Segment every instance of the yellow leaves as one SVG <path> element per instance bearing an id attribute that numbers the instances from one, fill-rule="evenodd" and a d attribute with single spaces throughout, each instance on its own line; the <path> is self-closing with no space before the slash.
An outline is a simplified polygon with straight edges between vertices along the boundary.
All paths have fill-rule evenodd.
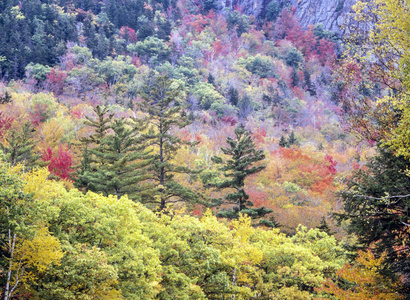
<path id="1" fill-rule="evenodd" d="M 352 6 L 352 8 L 355 12 L 354 19 L 357 21 L 364 21 L 368 20 L 368 17 L 366 13 L 365 15 L 365 12 L 368 8 L 368 3 L 359 1 Z"/>
<path id="2" fill-rule="evenodd" d="M 39 278 L 38 275 L 44 273 L 49 266 L 53 265 L 59 265 L 62 258 L 63 254 L 59 240 L 51 235 L 46 226 L 40 225 L 32 238 L 24 237 L 18 237 L 13 233 L 13 237 L 9 236 L 8 252 L 10 256 L 8 264 L 8 283 L 17 288 L 20 282 L 25 284 L 28 288 L 32 284 L 36 284 L 36 282 Z M 9 296 L 14 292 L 10 292 L 8 296 Z"/>
<path id="3" fill-rule="evenodd" d="M 22 259 L 28 267 L 32 267 L 36 269 L 41 273 L 45 271 L 50 264 L 54 264 L 58 265 L 63 255 L 60 244 L 58 239 L 52 236 L 46 227 L 42 226 L 36 233 L 32 240 L 23 240 L 17 252 L 17 259 Z"/>
<path id="4" fill-rule="evenodd" d="M 24 188 L 24 192 L 27 194 L 32 194 L 35 200 L 46 200 L 54 199 L 60 196 L 66 192 L 65 188 L 63 183 L 52 180 L 47 180 L 49 172 L 46 168 L 40 168 L 24 174 L 21 176 L 25 183 Z"/>
<path id="5" fill-rule="evenodd" d="M 173 211 L 161 214 L 155 214 L 140 204 L 123 197 L 119 200 L 90 192 L 85 195 L 76 189 L 66 190 L 63 184 L 48 179 L 47 169 L 38 169 L 22 175 L 24 193 L 33 195 L 27 204 L 35 209 L 28 218 L 36 219 L 36 224 L 29 229 L 33 236 L 25 237 L 18 245 L 18 258 L 24 257 L 23 262 L 30 270 L 25 279 L 28 285 L 36 282 L 40 285 L 33 293 L 40 299 L 140 299 L 208 299 L 221 294 L 228 299 L 234 294 L 236 299 L 262 298 L 267 299 L 311 299 L 311 293 L 306 290 L 322 284 L 325 273 L 332 269 L 340 256 L 336 257 L 334 239 L 318 231 L 300 227 L 294 237 L 289 237 L 276 230 L 265 230 L 253 227 L 249 217 L 242 215 L 231 223 L 219 221 L 208 209 L 200 219 L 188 215 L 184 212 Z M 55 237 L 51 235 L 45 224 L 45 220 L 53 224 Z M 18 174 L 19 167 L 10 169 L 10 174 Z M 58 239 L 64 247 L 64 257 Z M 65 278 L 63 283 L 54 278 Z"/>
<path id="6" fill-rule="evenodd" d="M 55 119 L 51 119 L 45 123 L 44 124 L 40 132 L 41 132 L 41 137 L 42 141 L 38 142 L 36 146 L 38 150 L 43 150 L 47 148 L 47 147 L 51 147 L 54 151 L 56 149 L 64 133 L 64 129 L 60 123 Z"/>
<path id="7" fill-rule="evenodd" d="M 377 102 L 379 111 L 384 112 L 384 117 L 382 120 L 386 124 L 383 145 L 390 147 L 398 155 L 400 155 L 408 159 L 410 158 L 410 111 L 409 100 L 407 96 L 400 97 L 402 98 L 390 97 L 385 97 Z"/>
<path id="8" fill-rule="evenodd" d="M 399 286 L 399 282 L 394 282 L 389 278 L 383 276 L 378 272 L 385 258 L 385 255 L 377 259 L 370 250 L 365 252 L 359 251 L 358 256 L 353 265 L 347 264 L 335 273 L 342 281 L 345 286 L 340 286 L 336 283 L 328 279 L 323 287 L 317 288 L 316 291 L 321 292 L 326 292 L 327 295 L 333 295 L 320 297 L 320 299 L 334 299 L 334 297 L 340 300 L 360 300 L 364 299 L 373 300 L 384 300 L 403 299 L 396 291 Z"/>
<path id="9" fill-rule="evenodd" d="M 25 18 L 25 17 L 21 12 L 19 6 L 15 6 L 11 8 L 11 13 L 16 19 L 17 20 L 24 20 Z"/>
<path id="10" fill-rule="evenodd" d="M 289 287 L 284 287 L 279 290 L 279 297 L 276 299 L 287 300 L 307 300 L 312 299 L 312 295 L 308 292 L 299 290 L 297 287 L 293 286 Z"/>
<path id="11" fill-rule="evenodd" d="M 367 26 L 372 23 L 367 37 L 369 40 L 368 44 L 361 46 L 364 50 L 364 58 L 373 64 L 377 58 L 379 67 L 375 74 L 384 75 L 388 75 L 391 79 L 400 81 L 401 79 L 406 78 L 406 68 L 404 68 L 409 57 L 410 43 L 410 32 L 409 5 L 407 1 L 393 0 L 374 0 L 368 3 L 358 1 L 353 7 L 356 13 L 355 20 Z M 391 82 L 391 84 L 396 85 L 400 91 L 402 85 L 397 82 Z M 386 77 L 380 79 L 386 80 Z M 407 85 L 406 80 L 403 81 Z"/>

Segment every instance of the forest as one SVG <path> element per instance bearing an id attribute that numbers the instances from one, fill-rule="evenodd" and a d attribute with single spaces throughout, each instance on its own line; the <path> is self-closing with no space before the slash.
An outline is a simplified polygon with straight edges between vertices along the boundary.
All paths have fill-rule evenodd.
<path id="1" fill-rule="evenodd" d="M 410 291 L 410 98 L 410 35 L 409 2 L 397 0 L 358 1 L 347 18 L 345 35 L 326 30 L 322 23 L 303 28 L 295 15 L 295 7 L 272 0 L 260 16 L 246 15 L 240 5 L 220 10 L 218 0 L 69 0 L 2 0 L 0 4 L 0 291 L 1 299 L 200 299 L 363 300 L 409 299 Z"/>

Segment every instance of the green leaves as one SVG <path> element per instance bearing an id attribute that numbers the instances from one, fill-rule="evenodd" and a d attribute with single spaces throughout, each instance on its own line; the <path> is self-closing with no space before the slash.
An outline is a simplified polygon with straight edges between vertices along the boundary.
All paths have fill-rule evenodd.
<path id="1" fill-rule="evenodd" d="M 253 205 L 252 202 L 248 201 L 249 197 L 244 190 L 245 182 L 246 177 L 259 172 L 266 167 L 263 165 L 254 165 L 265 158 L 263 151 L 255 149 L 255 145 L 248 131 L 244 129 L 243 125 L 239 125 L 235 130 L 235 139 L 228 137 L 226 141 L 230 148 L 221 148 L 222 152 L 230 158 L 223 163 L 222 157 L 212 157 L 212 161 L 218 164 L 223 164 L 219 169 L 224 172 L 225 180 L 217 183 L 209 184 L 219 189 L 231 188 L 234 191 L 225 197 L 225 203 L 230 204 L 238 204 L 233 209 L 233 211 L 224 211 L 218 212 L 218 216 L 230 218 L 237 218 L 239 212 L 245 213 L 253 217 L 263 216 L 268 213 L 272 212 L 272 210 L 263 208 L 255 209 L 248 208 Z"/>
<path id="2" fill-rule="evenodd" d="M 117 199 L 113 197 L 106 197 L 89 192 L 85 195 L 75 189 L 68 192 L 61 190 L 60 197 L 53 203 L 60 208 L 58 215 L 54 215 L 50 221 L 52 230 L 55 236 L 59 238 L 68 256 L 63 259 L 61 266 L 56 266 L 49 272 L 59 274 L 63 277 L 67 276 L 67 280 L 71 280 L 74 285 L 67 284 L 64 288 L 69 292 L 87 294 L 92 292 L 93 288 L 101 289 L 121 291 L 122 295 L 128 299 L 151 299 L 157 293 L 155 286 L 159 279 L 159 272 L 160 268 L 157 251 L 151 248 L 149 239 L 142 234 L 141 225 L 137 218 L 136 211 L 136 204 L 126 198 Z M 88 264 L 92 270 L 76 268 L 77 263 L 79 265 Z M 40 286 L 38 290 L 45 298 L 46 289 Z M 53 280 L 56 289 L 61 288 L 61 282 Z M 98 273 L 101 271 L 100 277 L 89 277 L 92 272 Z M 50 285 L 49 280 L 55 276 L 51 276 L 43 282 L 46 286 Z M 82 284 L 95 287 L 87 290 L 83 288 Z M 51 294 L 54 289 L 50 286 L 49 290 Z M 97 258 L 102 262 L 97 265 Z"/>
<path id="3" fill-rule="evenodd" d="M 17 178 L 17 169 L 0 168 L 0 179 L 4 187 L 0 192 L 15 198 L 17 203 L 22 191 L 34 195 L 14 216 L 25 214 L 29 220 L 36 220 L 37 224 L 47 224 L 34 233 L 20 249 L 28 249 L 31 258 L 30 279 L 17 289 L 17 293 L 28 293 L 32 298 L 51 299 L 194 299 L 210 299 L 229 298 L 248 299 L 252 297 L 275 299 L 293 299 L 294 295 L 299 294 L 308 299 L 312 297 L 312 289 L 321 285 L 325 278 L 333 275 L 334 271 L 344 263 L 344 252 L 337 244 L 335 239 L 317 229 L 309 231 L 301 226 L 293 237 L 288 237 L 276 230 L 267 230 L 252 227 L 251 218 L 241 215 L 229 224 L 221 223 L 209 210 L 200 219 L 181 212 L 154 213 L 143 206 L 124 197 L 118 199 L 112 196 L 107 197 L 90 192 L 85 195 L 76 189 L 66 190 L 62 182 L 47 180 L 48 173 L 45 169 L 25 174 L 22 181 Z M 59 247 L 64 251 L 56 261 L 52 258 Z M 21 228 L 27 228 L 28 220 L 25 225 L 13 217 Z M 2 259 L 0 265 L 4 269 L 6 260 Z"/>
<path id="4" fill-rule="evenodd" d="M 381 255 L 385 250 L 389 253 L 385 262 L 390 269 L 399 273 L 408 274 L 410 263 L 408 256 L 404 251 L 396 251 L 406 246 L 410 238 L 408 228 L 408 207 L 410 202 L 409 195 L 410 177 L 405 173 L 409 166 L 408 160 L 402 157 L 396 157 L 389 149 L 379 148 L 379 153 L 367 165 L 367 169 L 358 171 L 351 179 L 346 190 L 340 195 L 343 202 L 344 212 L 336 215 L 338 222 L 349 221 L 348 230 L 358 236 L 361 247 L 365 248 L 371 246 L 377 254 Z"/>
<path id="5" fill-rule="evenodd" d="M 171 132 L 171 129 L 176 127 L 180 129 L 191 123 L 180 105 L 176 105 L 175 100 L 178 96 L 180 92 L 180 87 L 173 87 L 173 81 L 166 76 L 160 76 L 153 79 L 150 85 L 146 86 L 141 94 L 144 100 L 140 105 L 140 109 L 147 115 L 141 120 L 135 120 L 142 124 L 147 124 L 149 132 L 142 134 L 142 141 L 148 144 L 152 149 L 153 160 L 148 170 L 150 177 L 151 188 L 146 191 L 146 198 L 141 201 L 158 205 L 160 210 L 164 210 L 169 202 L 182 201 L 195 202 L 197 203 L 202 201 L 202 196 L 192 191 L 175 181 L 174 175 L 180 173 L 193 174 L 198 172 L 198 170 L 190 170 L 176 163 L 173 159 L 175 157 L 177 150 L 184 146 L 194 146 L 196 143 L 183 140 Z"/>

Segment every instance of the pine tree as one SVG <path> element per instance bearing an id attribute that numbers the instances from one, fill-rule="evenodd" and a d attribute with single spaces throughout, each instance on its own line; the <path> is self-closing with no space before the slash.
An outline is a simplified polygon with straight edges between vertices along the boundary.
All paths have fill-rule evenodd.
<path id="1" fill-rule="evenodd" d="M 295 137 L 295 136 L 293 129 L 289 136 L 287 144 L 289 145 L 287 146 L 296 145 L 297 145 L 297 141 Z"/>
<path id="2" fill-rule="evenodd" d="M 180 88 L 171 88 L 172 82 L 167 76 L 160 76 L 153 79 L 141 94 L 144 100 L 139 106 L 142 112 L 146 113 L 146 117 L 138 121 L 148 125 L 148 133 L 142 135 L 144 139 L 154 149 L 153 154 L 153 161 L 149 169 L 151 176 L 149 181 L 151 188 L 146 188 L 145 202 L 159 205 L 159 210 L 164 210 L 169 203 L 182 201 L 193 202 L 202 202 L 202 197 L 196 193 L 183 186 L 174 179 L 174 174 L 179 173 L 193 174 L 198 172 L 176 164 L 171 161 L 179 149 L 184 146 L 192 146 L 196 143 L 185 141 L 170 132 L 173 127 L 183 128 L 190 123 L 188 116 L 183 112 L 183 107 L 179 105 L 175 105 L 175 100 L 180 92 Z"/>
<path id="3" fill-rule="evenodd" d="M 334 235 L 335 232 L 332 232 L 331 229 L 327 223 L 325 217 L 322 217 L 320 224 L 317 228 L 322 231 L 326 233 L 330 236 L 330 235 Z"/>
<path id="4" fill-rule="evenodd" d="M 209 73 L 207 81 L 208 83 L 213 85 L 215 88 L 215 80 L 214 76 L 210 73 Z"/>
<path id="5" fill-rule="evenodd" d="M 336 219 L 340 223 L 348 219 L 348 231 L 355 234 L 358 238 L 362 249 L 371 247 L 375 254 L 381 255 L 387 252 L 386 263 L 390 270 L 403 274 L 406 279 L 405 285 L 410 291 L 410 259 L 408 254 L 410 235 L 409 227 L 410 187 L 410 178 L 408 174 L 410 162 L 402 157 L 397 157 L 389 149 L 379 148 L 379 153 L 367 163 L 367 168 L 358 171 L 348 182 L 346 190 L 341 193 L 344 208 L 343 213 L 335 214 Z"/>
<path id="6" fill-rule="evenodd" d="M 86 117 L 86 121 L 83 123 L 86 125 L 94 128 L 95 133 L 86 138 L 80 139 L 84 144 L 93 143 L 99 145 L 103 139 L 107 136 L 107 133 L 110 128 L 113 117 L 113 114 L 108 114 L 108 108 L 101 106 L 95 106 L 94 112 L 97 116 L 96 120 L 87 116 Z"/>
<path id="7" fill-rule="evenodd" d="M 102 192 L 106 195 L 112 194 L 116 195 L 118 199 L 122 196 L 126 194 L 133 200 L 140 200 L 141 181 L 146 179 L 145 167 L 151 162 L 149 154 L 144 143 L 142 143 L 140 133 L 142 129 L 132 122 L 123 118 L 114 120 L 112 114 L 108 114 L 108 108 L 97 106 L 94 111 L 97 116 L 96 121 L 88 117 L 85 123 L 94 128 L 94 133 L 88 137 L 81 140 L 84 145 L 83 156 L 81 163 L 80 175 L 77 184 L 95 192 Z"/>
<path id="8" fill-rule="evenodd" d="M 249 132 L 240 124 L 235 130 L 235 139 L 227 137 L 228 148 L 221 148 L 222 152 L 230 158 L 224 163 L 221 158 L 216 156 L 212 158 L 213 162 L 224 165 L 219 169 L 224 172 L 226 179 L 219 183 L 211 185 L 220 189 L 229 188 L 235 190 L 226 196 L 223 202 L 226 204 L 231 204 L 235 205 L 232 211 L 219 211 L 216 216 L 231 218 L 237 218 L 240 212 L 247 214 L 253 218 L 261 217 L 273 211 L 264 207 L 256 208 L 250 208 L 254 204 L 249 200 L 249 195 L 244 191 L 245 179 L 249 176 L 255 174 L 263 170 L 267 166 L 263 165 L 254 165 L 266 158 L 262 150 L 257 150 Z"/>
<path id="9" fill-rule="evenodd" d="M 84 188 L 87 190 L 91 189 L 89 185 L 90 181 L 89 174 L 96 171 L 96 169 L 92 169 L 91 163 L 94 167 L 105 162 L 97 159 L 91 153 L 92 149 L 98 148 L 100 152 L 104 152 L 104 147 L 103 140 L 108 136 L 108 132 L 110 128 L 113 117 L 113 114 L 109 114 L 107 108 L 103 106 L 95 106 L 94 111 L 97 117 L 96 119 L 86 116 L 86 120 L 84 124 L 91 127 L 94 132 L 89 136 L 80 140 L 83 146 L 82 154 L 82 158 L 78 167 L 77 165 L 77 178 L 75 183 L 78 188 Z"/>
<path id="10" fill-rule="evenodd" d="M 247 118 L 249 114 L 251 114 L 253 110 L 253 106 L 251 98 L 246 94 L 244 94 L 238 103 L 239 112 L 238 113 L 239 118 L 247 119 L 245 118 Z"/>
<path id="11" fill-rule="evenodd" d="M 6 90 L 4 97 L 1 97 L 0 95 L 0 104 L 6 104 L 12 102 L 12 99 L 9 93 Z"/>
<path id="12" fill-rule="evenodd" d="M 34 129 L 28 120 L 22 127 L 21 129 L 15 129 L 9 130 L 6 136 L 4 141 L 0 145 L 6 159 L 11 165 L 15 165 L 19 163 L 23 164 L 25 168 L 31 168 L 38 162 L 39 156 L 34 153 L 35 142 L 34 137 Z"/>
<path id="13" fill-rule="evenodd" d="M 279 146 L 283 148 L 285 148 L 289 146 L 287 141 L 286 140 L 284 136 L 281 136 L 280 140 L 279 141 Z"/>
<path id="14" fill-rule="evenodd" d="M 113 133 L 104 138 L 102 142 L 103 147 L 97 147 L 89 151 L 96 162 L 101 162 L 94 165 L 91 171 L 86 172 L 89 182 L 88 186 L 91 190 L 104 192 L 105 195 L 112 194 L 116 195 L 119 200 L 121 196 L 126 194 L 132 199 L 136 200 L 139 196 L 139 190 L 138 185 L 141 181 L 146 179 L 145 167 L 151 162 L 148 152 L 138 136 L 139 131 L 135 129 L 135 125 L 122 118 L 113 121 L 111 128 Z"/>
<path id="15" fill-rule="evenodd" d="M 239 94 L 238 90 L 233 87 L 230 87 L 228 93 L 229 102 L 234 106 L 237 106 L 239 101 Z"/>

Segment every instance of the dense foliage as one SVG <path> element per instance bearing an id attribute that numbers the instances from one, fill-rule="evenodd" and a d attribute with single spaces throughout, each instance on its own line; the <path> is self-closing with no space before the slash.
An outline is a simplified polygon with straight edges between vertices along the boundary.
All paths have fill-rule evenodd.
<path id="1" fill-rule="evenodd" d="M 10 299 L 400 299 L 409 287 L 408 188 L 408 128 L 408 4 L 399 0 L 377 0 L 356 4 L 348 40 L 340 47 L 341 39 L 318 24 L 303 29 L 294 15 L 295 10 L 274 0 L 268 3 L 259 18 L 244 14 L 240 6 L 221 10 L 217 1 L 175 1 L 7 0 L 0 3 L 0 181 L 0 274 L 1 298 Z"/>

